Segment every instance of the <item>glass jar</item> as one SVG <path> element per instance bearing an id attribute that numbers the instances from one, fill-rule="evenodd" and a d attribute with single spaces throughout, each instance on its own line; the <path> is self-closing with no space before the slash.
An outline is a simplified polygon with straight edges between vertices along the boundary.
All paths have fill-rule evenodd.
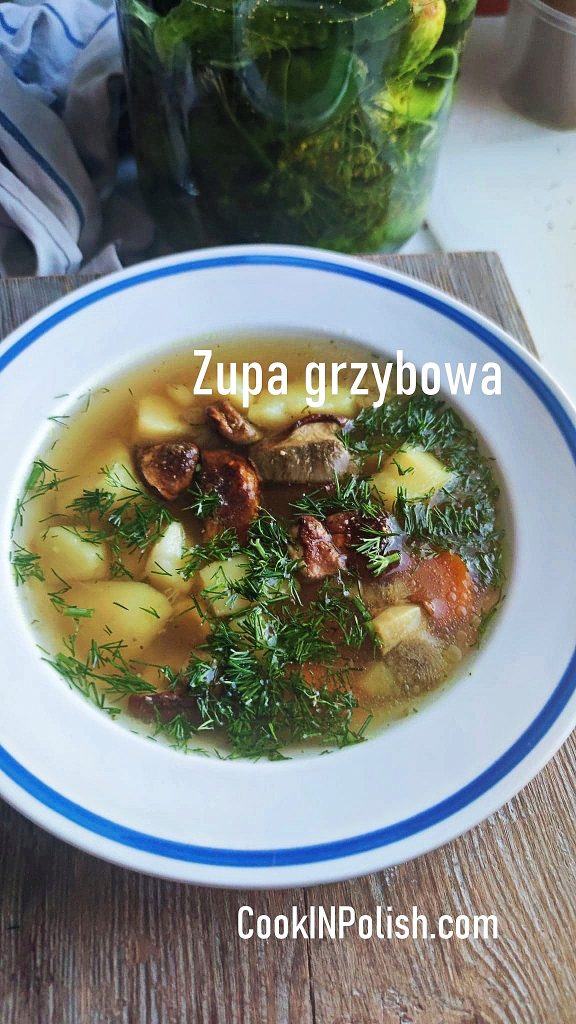
<path id="1" fill-rule="evenodd" d="M 174 250 L 220 244 L 274 242 L 321 246 L 347 252 L 397 249 L 417 230 L 424 217 L 465 33 L 472 19 L 476 0 L 137 0 L 118 0 L 134 142 L 142 189 L 167 245 Z"/>

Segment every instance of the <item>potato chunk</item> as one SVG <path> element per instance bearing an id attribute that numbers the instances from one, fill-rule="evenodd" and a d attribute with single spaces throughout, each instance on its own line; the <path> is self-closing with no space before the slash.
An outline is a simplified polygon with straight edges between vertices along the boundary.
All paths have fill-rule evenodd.
<path id="1" fill-rule="evenodd" d="M 248 563 L 245 555 L 237 555 L 223 561 L 217 561 L 210 563 L 200 570 L 198 574 L 205 592 L 204 596 L 210 603 L 213 613 L 219 617 L 225 617 L 239 612 L 249 607 L 251 603 L 244 598 L 229 593 L 229 585 L 243 580 L 248 571 Z"/>
<path id="2" fill-rule="evenodd" d="M 419 605 L 405 603 L 387 607 L 372 620 L 373 629 L 379 642 L 380 654 L 384 656 L 407 637 L 423 629 L 425 624 L 425 617 Z"/>
<path id="3" fill-rule="evenodd" d="M 179 571 L 183 566 L 183 555 L 187 545 L 186 535 L 181 522 L 173 522 L 167 527 L 162 536 L 153 546 L 150 552 L 146 566 L 146 575 L 154 587 L 163 591 L 173 591 L 181 594 L 191 591 L 191 582 L 183 579 Z"/>
<path id="4" fill-rule="evenodd" d="M 161 440 L 167 438 L 172 438 L 189 434 L 189 425 L 171 401 L 161 396 L 152 394 L 142 398 L 139 404 L 136 430 L 139 439 Z"/>
<path id="5" fill-rule="evenodd" d="M 100 542 L 91 542 L 89 533 L 81 528 L 71 528 L 56 526 L 48 531 L 44 541 L 45 547 L 42 551 L 43 561 L 59 576 L 68 582 L 77 581 L 102 580 L 107 576 L 110 565 L 110 556 L 107 544 Z"/>
<path id="6" fill-rule="evenodd" d="M 278 428 L 304 414 L 307 408 L 305 394 L 293 391 L 290 395 L 272 395 L 264 391 L 250 406 L 248 415 L 251 421 L 258 426 L 273 429 Z"/>
<path id="7" fill-rule="evenodd" d="M 374 475 L 374 484 L 390 508 L 396 499 L 398 488 L 403 488 L 409 500 L 430 497 L 446 485 L 452 476 L 451 472 L 443 466 L 435 456 L 419 448 L 414 448 L 400 451 L 387 461 L 383 469 Z"/>
<path id="8" fill-rule="evenodd" d="M 63 596 L 68 604 L 73 604 L 83 609 L 92 609 L 92 616 L 80 618 L 80 637 L 84 642 L 94 640 L 99 643 L 107 643 L 122 640 L 125 645 L 122 653 L 129 657 L 134 656 L 143 650 L 159 635 L 172 613 L 171 605 L 166 597 L 148 584 L 134 581 L 115 580 L 91 583 L 77 583 Z"/>
<path id="9" fill-rule="evenodd" d="M 320 413 L 352 417 L 357 409 L 357 400 L 351 397 L 349 391 L 344 388 L 336 395 L 327 394 L 325 402 L 321 407 L 312 407 L 307 404 L 308 395 L 304 388 L 293 387 L 288 395 L 271 395 L 267 392 L 263 392 L 250 406 L 248 415 L 251 421 L 258 426 L 271 429 L 278 429 L 304 416 L 314 413 Z"/>
<path id="10" fill-rule="evenodd" d="M 55 491 L 56 499 L 56 510 L 61 513 L 70 513 L 69 505 L 85 491 L 104 490 L 118 492 L 117 496 L 121 497 L 137 486 L 132 458 L 126 446 L 120 442 L 114 442 L 88 453 L 85 464 L 85 471 L 81 474 L 63 482 Z"/>
<path id="11" fill-rule="evenodd" d="M 381 701 L 393 696 L 397 693 L 397 688 L 393 674 L 386 665 L 379 662 L 373 664 L 361 673 L 358 678 L 357 685 L 370 700 Z"/>
<path id="12" fill-rule="evenodd" d="M 181 383 L 167 384 L 166 391 L 169 398 L 181 408 L 186 409 L 194 404 L 195 398 L 192 389 L 186 385 Z"/>

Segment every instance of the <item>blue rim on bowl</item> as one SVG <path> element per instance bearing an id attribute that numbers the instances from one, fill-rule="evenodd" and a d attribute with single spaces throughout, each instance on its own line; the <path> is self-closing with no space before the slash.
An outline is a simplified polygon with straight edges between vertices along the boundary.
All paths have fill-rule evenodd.
<path id="1" fill-rule="evenodd" d="M 0 770 L 15 783 L 43 805 L 82 828 L 121 845 L 173 860 L 220 867 L 255 868 L 303 865 L 340 859 L 387 846 L 429 829 L 454 815 L 488 792 L 522 762 L 552 727 L 576 690 L 576 650 L 566 670 L 546 704 L 527 729 L 505 753 L 472 781 L 440 802 L 415 815 L 380 829 L 330 842 L 291 848 L 247 850 L 219 848 L 177 842 L 128 828 L 94 813 L 65 797 L 44 783 L 10 755 L 4 747 L 0 747 Z M 110 295 L 155 279 L 202 270 L 243 265 L 275 265 L 296 267 L 355 278 L 371 285 L 401 294 L 458 324 L 510 365 L 529 386 L 555 422 L 576 464 L 576 427 L 552 390 L 527 360 L 500 338 L 487 324 L 479 322 L 471 314 L 443 299 L 440 294 L 421 290 L 417 284 L 382 270 L 376 273 L 356 263 L 339 263 L 326 258 L 246 251 L 242 253 L 181 260 L 123 276 L 69 301 L 66 305 L 42 319 L 0 356 L 0 372 L 21 353 L 59 323 Z"/>

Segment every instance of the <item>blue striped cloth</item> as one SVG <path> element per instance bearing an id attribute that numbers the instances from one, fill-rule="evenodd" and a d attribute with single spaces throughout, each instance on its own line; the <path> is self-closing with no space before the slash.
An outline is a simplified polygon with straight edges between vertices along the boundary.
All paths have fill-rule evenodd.
<path id="1" fill-rule="evenodd" d="M 55 0 L 29 5 L 7 2 L 0 3 L 0 277 L 20 273 L 73 273 L 82 268 L 110 270 L 120 267 L 118 249 L 124 241 L 123 234 L 134 230 L 135 217 L 125 198 L 115 195 L 117 127 L 123 100 L 121 61 L 113 0 L 103 5 L 92 0 Z M 143 214 L 141 228 L 129 244 L 133 248 L 150 241 L 150 225 Z"/>

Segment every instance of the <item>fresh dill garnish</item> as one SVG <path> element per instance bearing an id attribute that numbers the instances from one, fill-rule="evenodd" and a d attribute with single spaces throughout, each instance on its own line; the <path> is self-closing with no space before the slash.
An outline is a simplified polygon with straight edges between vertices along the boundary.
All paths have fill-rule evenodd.
<path id="1" fill-rule="evenodd" d="M 43 659 L 49 664 L 74 688 L 78 690 L 88 699 L 114 717 L 120 714 L 122 708 L 108 704 L 108 697 L 124 699 L 132 694 L 152 693 L 156 692 L 156 687 L 146 682 L 139 673 L 135 672 L 131 664 L 124 656 L 124 645 L 121 640 L 102 645 L 92 641 L 86 658 L 82 659 L 77 656 L 76 637 L 72 635 L 65 640 L 65 650 L 53 655 L 45 651 Z"/>
<path id="2" fill-rule="evenodd" d="M 59 589 L 48 593 L 48 596 L 54 608 L 63 616 L 73 618 L 77 620 L 91 618 L 94 613 L 94 609 L 81 607 L 70 603 L 63 597 L 71 590 L 71 586 L 52 568 L 52 573 L 61 585 Z"/>
<path id="3" fill-rule="evenodd" d="M 500 586 L 503 579 L 502 534 L 497 522 L 497 503 L 499 492 L 489 459 L 482 454 L 477 438 L 455 411 L 439 398 L 419 393 L 408 399 L 392 398 L 377 409 L 368 406 L 360 412 L 351 430 L 342 434 L 342 440 L 360 462 L 369 457 L 389 457 L 403 449 L 417 447 L 433 454 L 452 472 L 452 477 L 436 502 L 408 501 L 403 487 L 399 488 L 395 508 L 395 514 L 410 543 L 421 556 L 428 557 L 442 550 L 453 551 L 461 556 L 483 585 Z"/>
<path id="4" fill-rule="evenodd" d="M 91 618 L 94 613 L 94 609 L 81 607 L 69 603 L 58 593 L 53 593 L 49 595 L 51 603 L 58 612 L 63 615 L 74 619 Z"/>
<path id="5" fill-rule="evenodd" d="M 325 631 L 327 620 L 321 609 L 309 607 L 308 609 L 290 615 L 279 623 L 274 639 L 274 661 L 280 665 L 301 665 L 309 662 L 330 663 L 338 656 L 334 640 L 329 638 Z"/>
<path id="6" fill-rule="evenodd" d="M 334 513 L 347 512 L 353 512 L 363 517 L 375 519 L 382 514 L 383 506 L 378 493 L 375 489 L 371 479 L 351 476 L 343 479 L 336 477 L 330 491 L 319 489 L 303 496 L 290 504 L 296 512 L 313 515 L 321 519 Z"/>
<path id="7" fill-rule="evenodd" d="M 363 524 L 360 530 L 360 541 L 353 545 L 354 549 L 365 557 L 369 571 L 375 576 L 381 576 L 388 568 L 399 563 L 401 557 L 399 551 L 389 551 L 390 540 L 397 534 L 391 532 L 387 532 L 367 524 Z"/>
<path id="8" fill-rule="evenodd" d="M 313 604 L 314 609 L 322 613 L 326 625 L 337 628 L 338 637 L 350 648 L 358 649 L 372 636 L 368 627 L 372 617 L 359 592 L 357 583 L 353 578 L 340 575 L 325 579 Z"/>
<path id="9" fill-rule="evenodd" d="M 258 647 L 253 646 L 250 631 L 236 630 L 231 622 L 220 621 L 202 648 L 210 660 L 193 654 L 188 667 L 188 692 L 195 696 L 201 723 L 197 731 L 213 729 L 223 731 L 230 748 L 230 757 L 283 759 L 285 746 L 315 740 L 328 745 L 343 746 L 361 739 L 351 726 L 351 716 L 358 703 L 351 690 L 326 672 L 326 681 L 316 687 L 307 682 L 299 665 L 289 663 L 279 654 L 282 646 L 273 642 L 274 633 L 270 633 L 263 649 L 261 640 L 268 633 L 259 633 Z M 261 608 L 255 615 L 268 616 Z"/>
<path id="10" fill-rule="evenodd" d="M 13 549 L 10 554 L 10 560 L 12 567 L 14 579 L 17 586 L 22 585 L 30 579 L 35 579 L 42 582 L 46 579 L 40 563 L 40 556 L 31 552 L 19 544 L 15 544 Z"/>
<path id="11" fill-rule="evenodd" d="M 475 501 L 461 503 L 448 496 L 442 504 L 432 505 L 424 501 L 412 501 L 406 498 L 405 490 L 399 487 L 394 508 L 395 515 L 410 539 L 411 544 L 421 557 L 432 557 L 439 551 L 450 551 L 460 556 L 477 576 L 480 583 L 486 586 L 501 586 L 503 577 L 502 534 L 496 521 L 493 501 L 488 494 L 478 493 Z"/>
<path id="12" fill-rule="evenodd" d="M 250 526 L 246 545 L 244 549 L 249 565 L 249 569 L 243 578 L 235 583 L 233 587 L 235 593 L 251 602 L 267 602 L 271 604 L 288 599 L 295 602 L 299 602 L 298 587 L 296 574 L 301 565 L 301 560 L 290 555 L 290 539 L 287 531 L 283 524 L 266 510 L 261 509 L 259 515 Z"/>
<path id="13" fill-rule="evenodd" d="M 120 492 L 106 518 L 113 528 L 115 537 L 130 551 L 144 551 L 161 538 L 167 526 L 176 519 L 161 500 L 143 491 L 132 476 L 133 486 L 127 487 L 124 481 L 107 472 L 108 479 Z"/>
<path id="14" fill-rule="evenodd" d="M 73 478 L 59 476 L 60 471 L 51 466 L 42 459 L 38 458 L 33 463 L 21 496 L 17 499 L 12 526 L 12 535 L 18 526 L 22 527 L 24 520 L 24 511 L 29 502 L 40 497 L 49 491 L 58 489 L 61 484 Z"/>
<path id="15" fill-rule="evenodd" d="M 154 568 L 150 571 L 150 575 L 156 575 L 166 577 L 171 577 L 172 573 L 161 565 L 158 561 L 154 561 Z"/>
<path id="16" fill-rule="evenodd" d="M 88 700 L 114 717 L 121 713 L 121 707 L 112 708 L 107 705 L 106 699 L 92 673 L 85 663 L 78 659 L 73 653 L 59 652 L 55 654 L 46 654 L 42 659 L 60 674 L 68 683 L 70 687 L 76 689 Z"/>
<path id="17" fill-rule="evenodd" d="M 79 396 L 79 400 L 84 399 L 85 403 L 82 412 L 85 413 L 87 412 L 91 405 L 94 395 L 99 394 L 106 394 L 110 392 L 110 389 L 106 387 L 101 387 L 95 390 L 90 388 L 84 395 Z"/>
<path id="18" fill-rule="evenodd" d="M 81 528 L 76 525 L 65 523 L 61 523 L 61 529 L 71 534 L 83 543 L 94 545 L 99 545 L 108 540 L 108 535 L 107 531 L 99 529 L 93 529 Z M 49 533 L 50 527 L 48 527 L 44 537 Z M 59 516 L 51 517 L 47 519 L 60 518 Z"/>
<path id="19" fill-rule="evenodd" d="M 156 713 L 156 726 L 153 735 L 155 737 L 160 734 L 174 749 L 185 752 L 191 752 L 189 744 L 190 740 L 196 735 L 198 730 L 194 727 L 189 717 L 183 713 L 176 714 L 173 718 L 168 721 L 163 721 L 157 711 Z M 193 752 L 206 755 L 208 752 L 200 748 L 195 748 Z"/>
<path id="20" fill-rule="evenodd" d="M 128 579 L 134 579 L 134 573 L 126 566 L 122 560 L 119 548 L 115 543 L 109 541 L 113 557 L 111 564 L 110 572 L 113 579 L 123 578 Z"/>
<path id="21" fill-rule="evenodd" d="M 183 553 L 179 574 L 186 580 L 190 580 L 199 569 L 213 561 L 221 561 L 232 557 L 240 552 L 241 547 L 235 530 L 230 528 L 222 531 L 209 540 L 188 549 Z"/>
<path id="22" fill-rule="evenodd" d="M 195 480 L 190 486 L 186 492 L 186 498 L 188 502 L 184 509 L 191 512 L 201 520 L 213 515 L 221 505 L 221 500 L 220 496 L 216 490 L 203 491 L 198 480 Z"/>
<path id="23" fill-rule="evenodd" d="M 92 530 L 92 517 L 96 516 L 113 528 L 101 535 L 101 539 L 111 543 L 116 557 L 122 548 L 130 552 L 138 551 L 144 552 L 161 538 L 167 526 L 175 521 L 175 517 L 161 500 L 143 490 L 130 472 L 123 466 L 120 471 L 104 467 L 102 471 L 104 487 L 84 491 L 69 504 L 69 510 L 82 518 L 88 529 Z"/>
<path id="24" fill-rule="evenodd" d="M 396 458 L 392 457 L 392 462 L 395 466 L 400 477 L 411 474 L 415 471 L 413 466 L 407 466 L 403 468 Z"/>
<path id="25" fill-rule="evenodd" d="M 116 497 L 112 491 L 104 488 L 97 488 L 88 490 L 84 489 L 68 506 L 72 512 L 76 513 L 83 518 L 87 518 L 93 515 L 103 518 L 114 504 Z"/>
<path id="26" fill-rule="evenodd" d="M 363 408 L 355 419 L 351 430 L 342 433 L 342 442 L 353 452 L 360 456 L 382 452 L 392 454 L 404 447 L 418 447 L 446 456 L 447 452 L 461 447 L 466 429 L 457 413 L 441 399 L 420 392 L 408 398 L 396 397 L 390 399 L 378 408 L 368 406 Z"/>
<path id="27" fill-rule="evenodd" d="M 146 607 L 141 605 L 140 610 L 147 614 L 148 614 L 157 619 L 160 619 L 160 615 L 156 608 L 152 606 Z"/>
<path id="28" fill-rule="evenodd" d="M 328 580 L 322 585 L 316 597 L 305 607 L 294 607 L 292 602 L 256 604 L 240 613 L 213 621 L 209 636 L 192 655 L 184 673 L 186 694 L 196 699 L 198 716 L 176 725 L 182 742 L 198 732 L 215 730 L 223 733 L 232 757 L 282 759 L 284 748 L 314 740 L 330 746 L 343 746 L 363 740 L 365 729 L 352 729 L 352 713 L 359 704 L 350 687 L 347 651 L 340 648 L 343 642 L 350 651 L 359 649 L 370 636 L 368 625 L 370 616 L 356 589 L 350 591 L 342 580 Z M 166 725 L 158 718 L 155 734 L 171 732 L 175 719 Z M 306 666 L 316 666 L 319 682 L 314 684 L 306 673 Z M 179 676 L 176 684 L 181 687 L 183 679 Z"/>

